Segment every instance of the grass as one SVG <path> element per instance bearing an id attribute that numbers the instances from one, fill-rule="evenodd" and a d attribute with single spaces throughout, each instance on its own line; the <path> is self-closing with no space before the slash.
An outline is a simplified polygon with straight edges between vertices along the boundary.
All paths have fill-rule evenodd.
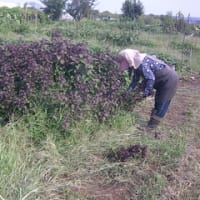
<path id="1" fill-rule="evenodd" d="M 131 118 L 132 116 L 123 114 L 113 119 L 113 127 L 103 126 L 98 130 L 86 133 L 80 126 L 74 128 L 74 136 L 65 139 L 61 138 L 59 139 L 55 137 L 54 133 L 49 132 L 46 138 L 38 143 L 30 139 L 32 129 L 28 129 L 22 125 L 22 120 L 9 124 L 1 129 L 0 148 L 1 178 L 0 182 L 1 188 L 0 193 L 4 199 L 9 199 L 76 199 L 81 198 L 85 199 L 98 198 L 98 192 L 101 194 L 110 195 L 109 191 L 114 190 L 113 183 L 118 188 L 124 188 L 128 199 L 130 196 L 135 199 L 157 199 L 168 182 L 167 178 L 170 172 L 174 170 L 178 165 L 177 161 L 181 158 L 185 150 L 185 145 L 187 140 L 187 136 L 188 129 L 191 133 L 193 129 L 188 128 L 183 130 L 179 129 L 170 131 L 165 139 L 157 141 L 152 134 L 140 132 L 133 126 Z M 123 163 L 119 162 L 109 162 L 104 155 L 107 149 L 119 147 L 120 145 L 126 146 L 137 143 L 146 144 L 148 148 L 148 156 L 144 159 L 131 159 L 127 162 Z M 195 117 L 192 113 L 191 118 Z M 96 193 L 91 192 L 94 189 Z"/>
<path id="2" fill-rule="evenodd" d="M 88 197 L 98 195 L 90 191 L 94 186 L 98 192 L 104 192 L 105 188 L 112 190 L 112 184 L 113 180 L 117 184 L 126 188 L 126 184 L 132 185 L 130 190 L 132 197 L 146 199 L 155 199 L 161 192 L 167 181 L 164 172 L 176 166 L 176 160 L 183 154 L 185 143 L 184 133 L 177 130 L 170 134 L 168 140 L 159 141 L 149 134 L 138 132 L 132 125 L 131 116 L 123 114 L 113 119 L 113 127 L 105 126 L 91 133 L 85 133 L 81 125 L 74 129 L 74 135 L 67 139 L 61 138 L 59 139 L 55 137 L 54 133 L 49 132 L 46 138 L 36 144 L 31 138 L 31 133 L 33 129 L 22 126 L 22 121 L 12 123 L 1 129 L 0 147 L 1 179 L 1 187 L 0 194 L 6 199 L 60 199 L 75 199 L 79 197 Z M 148 156 L 145 160 L 139 159 L 132 159 L 125 163 L 117 162 L 113 163 L 108 161 L 104 155 L 107 149 L 138 143 L 148 145 Z M 45 124 L 40 123 L 39 129 L 45 128 Z M 36 122 L 31 125 L 37 127 Z M 103 186 L 98 188 L 98 184 Z M 128 130 L 127 126 L 131 127 Z"/>
<path id="3" fill-rule="evenodd" d="M 1 191 L 1 195 L 6 199 L 22 199 L 25 193 L 30 192 L 28 191 L 34 189 L 34 182 L 36 181 L 34 177 L 38 176 L 37 171 L 38 173 L 37 165 L 32 166 L 33 159 L 32 161 L 33 151 L 34 147 L 27 137 L 24 137 L 24 133 L 16 129 L 13 125 L 9 125 L 9 126 L 2 129 L 1 130 L 0 155 L 0 173 L 1 181 L 0 179 Z"/>
<path id="4" fill-rule="evenodd" d="M 178 109 L 186 109 L 188 105 L 194 105 L 187 113 L 187 118 L 189 122 L 171 129 L 165 124 L 161 126 L 161 139 L 156 139 L 153 134 L 142 132 L 137 129 L 138 124 L 143 125 L 146 123 L 147 115 L 142 113 L 140 109 L 144 107 L 148 109 L 149 101 L 137 106 L 134 113 L 127 113 L 121 112 L 108 121 L 106 124 L 98 124 L 92 119 L 86 119 L 77 123 L 63 134 L 60 131 L 57 124 L 40 108 L 36 108 L 34 113 L 29 113 L 19 119 L 15 119 L 5 126 L 0 128 L 0 199 L 11 200 L 43 200 L 68 199 L 72 200 L 83 199 L 129 199 L 142 199 L 146 200 L 165 199 L 168 193 L 173 196 L 167 189 L 168 187 L 176 194 L 174 198 L 183 200 L 192 199 L 198 199 L 199 195 L 199 172 L 197 169 L 199 165 L 198 159 L 199 125 L 199 109 L 198 90 L 189 88 L 184 88 L 184 90 L 180 90 L 178 95 L 183 95 L 180 101 L 176 101 L 179 106 L 182 102 L 184 95 L 189 97 L 187 105 Z M 74 22 L 67 24 L 65 23 L 51 24 L 42 28 L 36 33 L 28 34 L 24 36 L 12 33 L 5 35 L 1 34 L 0 37 L 5 41 L 15 41 L 22 37 L 27 41 L 36 40 L 43 37 L 49 38 L 52 29 L 56 28 L 76 30 L 82 29 L 73 40 L 87 42 L 92 49 L 97 50 L 105 49 L 109 46 L 113 52 L 117 52 L 123 48 L 137 48 L 145 52 L 162 53 L 173 58 L 182 59 L 182 53 L 177 49 L 172 49 L 169 44 L 174 40 L 178 43 L 182 42 L 183 37 L 172 35 L 155 34 L 143 32 L 140 35 L 140 41 L 149 41 L 135 45 L 134 43 L 126 46 L 113 45 L 111 41 L 108 46 L 108 42 L 100 41 L 96 36 L 88 39 L 87 34 L 82 34 L 86 30 L 92 30 L 96 32 L 101 27 L 101 34 L 103 34 L 103 29 L 110 30 L 110 25 L 103 23 L 97 24 L 93 22 L 80 24 L 76 24 Z M 137 158 L 137 159 L 132 158 L 126 162 L 111 162 L 105 157 L 105 153 L 110 149 L 114 149 L 124 145 L 126 147 L 132 144 L 143 144 L 147 145 L 148 150 L 146 159 Z M 199 72 L 199 38 L 186 38 L 187 42 L 191 42 L 195 49 L 190 60 L 190 65 L 191 71 Z M 186 182 L 179 186 L 179 180 L 184 175 L 175 171 L 182 170 L 186 178 Z M 188 151 L 188 144 L 193 147 L 194 152 Z M 188 165 L 191 160 L 195 167 Z M 112 24 L 116 32 L 120 30 Z M 151 44 L 157 46 L 152 49 Z M 191 155 L 186 154 L 187 150 Z M 194 100 L 189 98 L 194 96 Z M 193 173 L 191 177 L 189 173 Z M 192 183 L 193 185 L 186 185 Z"/>

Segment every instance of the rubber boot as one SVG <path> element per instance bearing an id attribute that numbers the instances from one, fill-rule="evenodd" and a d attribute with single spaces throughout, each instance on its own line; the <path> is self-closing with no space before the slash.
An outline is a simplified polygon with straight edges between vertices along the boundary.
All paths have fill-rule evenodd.
<path id="1" fill-rule="evenodd" d="M 160 124 L 161 118 L 155 115 L 151 115 L 150 120 L 148 122 L 147 126 L 143 127 L 138 127 L 139 130 L 147 132 L 151 132 L 155 130 L 156 130 L 157 126 Z"/>
<path id="2" fill-rule="evenodd" d="M 147 127 L 147 131 L 150 132 L 154 132 L 154 137 L 157 139 L 159 139 L 160 132 L 156 129 L 160 123 L 160 122 L 162 118 L 159 117 L 155 115 L 152 115 L 148 123 Z"/>
<path id="3" fill-rule="evenodd" d="M 160 120 L 154 118 L 154 116 L 152 116 L 149 121 L 147 127 L 147 128 L 152 129 L 152 130 L 158 128 L 156 127 L 160 124 Z"/>
<path id="4" fill-rule="evenodd" d="M 151 110 L 151 116 L 150 114 L 151 117 L 155 115 L 157 110 L 154 108 Z"/>

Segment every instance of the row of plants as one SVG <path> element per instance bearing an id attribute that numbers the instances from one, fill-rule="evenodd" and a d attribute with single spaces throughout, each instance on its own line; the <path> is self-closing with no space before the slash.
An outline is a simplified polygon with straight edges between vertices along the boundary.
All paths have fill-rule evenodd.
<path id="1" fill-rule="evenodd" d="M 29 32 L 31 26 L 37 22 L 39 24 L 44 24 L 48 21 L 49 21 L 47 16 L 41 11 L 37 11 L 33 9 L 27 8 L 19 8 L 21 7 L 11 8 L 1 7 L 0 10 L 0 26 L 1 32 L 8 32 L 10 31 L 23 34 Z"/>
<path id="2" fill-rule="evenodd" d="M 86 45 L 82 43 L 74 43 L 68 39 L 63 39 L 63 29 L 57 29 L 51 33 L 51 40 L 44 40 L 29 42 L 22 41 L 18 42 L 1 42 L 0 47 L 1 58 L 0 59 L 0 71 L 1 75 L 0 84 L 1 85 L 0 92 L 0 114 L 3 121 L 7 121 L 15 110 L 22 112 L 30 110 L 32 102 L 39 101 L 49 112 L 53 112 L 61 107 L 66 110 L 66 117 L 62 121 L 67 125 L 71 123 L 77 116 L 84 119 L 85 115 L 94 116 L 95 120 L 102 121 L 108 118 L 121 107 L 127 107 L 127 102 L 122 101 L 121 92 L 126 84 L 125 77 L 120 74 L 117 68 L 117 64 L 115 60 L 115 56 L 108 50 L 101 51 L 101 49 L 90 48 Z M 188 65 L 187 60 L 182 61 L 163 53 L 158 53 L 157 56 L 161 59 L 174 66 L 179 71 L 187 70 Z M 155 44 L 150 41 L 141 40 L 136 36 L 137 40 L 133 41 L 128 40 L 121 41 L 127 44 L 133 42 L 139 45 L 142 41 L 144 46 L 154 47 Z M 172 42 L 171 44 L 174 49 L 176 47 L 182 51 L 182 46 Z M 183 49 L 194 48 L 190 45 L 185 45 Z M 104 39 L 110 41 L 110 34 Z M 121 40 L 115 38 L 117 43 Z"/>
<path id="3" fill-rule="evenodd" d="M 79 43 L 75 44 L 69 40 L 63 39 L 58 33 L 54 33 L 51 41 L 45 40 L 32 42 L 8 43 L 0 43 L 0 72 L 1 76 L 0 81 L 0 112 L 1 122 L 6 123 L 14 113 L 16 115 L 33 112 L 33 106 L 36 102 L 54 119 L 58 120 L 60 128 L 64 130 L 69 127 L 72 123 L 88 117 L 100 122 L 102 122 L 109 118 L 121 108 L 126 109 L 127 101 L 125 102 L 121 94 L 126 84 L 125 77 L 119 72 L 115 57 L 109 50 L 95 52 L 90 50 L 85 44 Z M 65 111 L 61 118 L 58 117 L 60 109 Z M 134 106 L 134 94 L 132 94 L 132 103 L 128 107 Z"/>
<path id="4" fill-rule="evenodd" d="M 105 22 L 90 20 L 84 20 L 80 22 L 66 21 L 57 22 L 49 26 L 47 26 L 39 30 L 40 34 L 51 36 L 52 32 L 52 29 L 59 29 L 65 37 L 75 40 L 88 41 L 92 40 L 99 42 L 115 46 L 128 46 L 132 45 L 139 46 L 143 46 L 149 48 L 157 47 L 157 41 L 152 41 L 151 39 L 152 29 L 158 29 L 154 32 L 156 36 L 157 35 L 164 35 L 162 30 L 162 26 L 159 24 L 150 25 L 146 24 L 141 25 L 139 21 L 137 22 L 134 21 L 130 22 L 126 21 L 124 22 L 118 21 L 120 22 Z M 179 51 L 182 53 L 182 48 L 175 48 L 171 45 L 170 47 Z M 143 38 L 143 34 L 149 35 L 147 39 Z M 179 37 L 178 36 L 179 34 L 177 34 L 174 31 L 172 35 Z M 188 41 L 181 41 L 183 44 Z M 180 36 L 184 38 L 185 36 L 180 34 Z M 171 36 L 168 33 L 167 35 Z"/>
<path id="5" fill-rule="evenodd" d="M 84 26 L 81 24 L 72 24 L 69 22 L 70 23 L 66 23 L 59 27 L 58 25 L 57 25 L 51 29 L 47 29 L 39 31 L 43 34 L 50 36 L 52 35 L 52 29 L 59 29 L 57 28 L 58 26 L 61 33 L 62 31 L 62 35 L 68 38 L 75 40 L 82 40 L 87 41 L 93 39 L 99 42 L 103 42 L 103 43 L 112 45 L 117 46 L 126 46 L 134 44 L 135 45 L 139 45 L 143 46 L 152 47 L 156 46 L 153 42 L 145 40 L 143 40 L 140 36 L 140 30 L 138 29 L 132 30 L 119 30 L 116 26 L 112 28 L 116 30 L 114 31 L 110 31 L 110 28 L 105 26 L 100 29 L 99 28 L 95 26 L 93 27 L 89 25 L 90 26 Z"/>

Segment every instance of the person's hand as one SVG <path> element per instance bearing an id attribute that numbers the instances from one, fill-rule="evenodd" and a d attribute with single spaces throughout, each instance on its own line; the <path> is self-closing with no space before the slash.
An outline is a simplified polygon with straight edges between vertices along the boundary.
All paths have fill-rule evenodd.
<path id="1" fill-rule="evenodd" d="M 149 96 L 149 91 L 144 91 L 143 94 L 143 98 L 145 98 Z"/>
<path id="2" fill-rule="evenodd" d="M 142 101 L 144 99 L 143 94 L 142 92 L 137 92 L 139 93 L 135 94 L 135 97 L 134 97 L 136 101 Z"/>
<path id="3" fill-rule="evenodd" d="M 155 91 L 153 90 L 151 90 L 149 94 L 149 96 L 154 96 L 155 95 Z"/>
<path id="4" fill-rule="evenodd" d="M 143 98 L 149 97 L 150 96 L 154 96 L 154 91 L 152 90 L 148 92 L 144 92 L 143 94 Z"/>
<path id="5" fill-rule="evenodd" d="M 143 94 L 143 96 L 141 97 L 145 98 L 149 96 L 148 94 Z"/>

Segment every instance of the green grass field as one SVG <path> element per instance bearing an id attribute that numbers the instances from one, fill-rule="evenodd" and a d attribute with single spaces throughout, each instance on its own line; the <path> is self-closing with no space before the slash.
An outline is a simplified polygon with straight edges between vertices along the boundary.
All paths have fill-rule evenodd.
<path id="1" fill-rule="evenodd" d="M 182 35 L 168 35 L 160 33 L 151 33 L 138 30 L 130 32 L 119 28 L 119 24 L 89 21 L 76 22 L 58 22 L 38 28 L 36 32 L 34 27 L 24 35 L 9 32 L 6 34 L 0 33 L 0 40 L 17 42 L 22 39 L 27 41 L 38 40 L 42 38 L 50 39 L 53 29 L 60 29 L 64 37 L 70 38 L 76 42 L 80 41 L 88 44 L 93 51 L 109 48 L 114 54 L 124 48 L 135 48 L 142 51 L 160 55 L 165 59 L 178 63 L 178 68 L 181 79 L 177 94 L 166 117 L 158 131 L 158 135 L 141 131 L 137 128 L 146 124 L 153 102 L 152 97 L 137 105 L 132 113 L 120 112 L 106 123 L 99 124 L 92 119 L 85 119 L 77 123 L 63 134 L 46 121 L 47 114 L 36 105 L 34 111 L 16 119 L 15 114 L 8 124 L 0 127 L 0 200 L 7 200 L 101 200 L 132 200 L 163 200 L 167 199 L 186 200 L 198 200 L 200 196 L 200 140 L 199 134 L 200 104 L 199 88 L 200 72 L 200 37 L 186 37 Z M 122 146 L 127 147 L 134 144 L 147 145 L 147 154 L 145 158 L 131 158 L 125 162 L 112 162 L 105 155 L 110 149 L 114 150 Z M 182 66 L 183 62 L 188 64 Z"/>

